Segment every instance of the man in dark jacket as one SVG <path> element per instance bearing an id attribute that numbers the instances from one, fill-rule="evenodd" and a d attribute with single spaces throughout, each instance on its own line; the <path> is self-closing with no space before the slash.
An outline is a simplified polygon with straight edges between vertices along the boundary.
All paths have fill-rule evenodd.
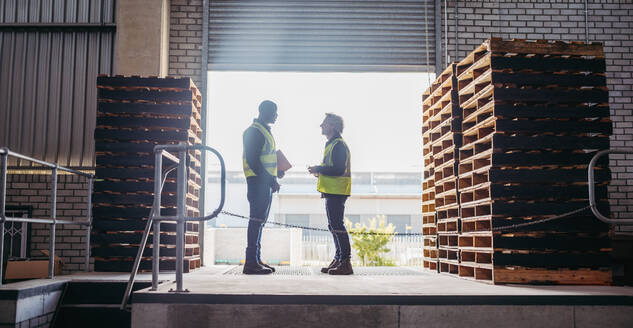
<path id="1" fill-rule="evenodd" d="M 338 115 L 327 113 L 325 118 L 321 125 L 322 133 L 328 140 L 325 146 L 323 161 L 321 165 L 308 167 L 309 172 L 318 176 L 317 189 L 325 200 L 326 210 L 328 221 L 328 228 L 332 233 L 336 249 L 335 257 L 328 267 L 321 268 L 321 272 L 333 275 L 352 275 L 353 271 L 350 260 L 351 254 L 349 237 L 344 224 L 344 215 L 345 203 L 350 194 L 351 188 L 351 157 L 349 149 L 341 135 L 343 128 L 343 119 Z"/>
<path id="2" fill-rule="evenodd" d="M 272 200 L 272 193 L 279 191 L 280 186 L 277 181 L 277 177 L 283 177 L 283 171 L 277 171 L 277 162 L 275 142 L 270 130 L 269 124 L 273 124 L 277 117 L 277 106 L 274 102 L 266 100 L 259 105 L 259 115 L 245 131 L 243 135 L 243 166 L 247 184 L 247 196 L 250 206 L 250 219 L 247 231 L 247 243 L 245 263 L 243 270 L 243 274 L 270 274 L 276 270 L 261 261 L 261 237 L 263 227 L 268 217 Z"/>

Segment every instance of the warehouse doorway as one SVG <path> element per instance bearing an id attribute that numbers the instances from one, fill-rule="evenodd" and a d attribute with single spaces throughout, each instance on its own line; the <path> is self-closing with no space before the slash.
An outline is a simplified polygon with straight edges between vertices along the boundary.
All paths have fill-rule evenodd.
<path id="1" fill-rule="evenodd" d="M 320 163 L 325 140 L 319 127 L 325 113 L 332 112 L 341 115 L 345 121 L 344 137 L 352 150 L 353 196 L 347 204 L 346 216 L 353 222 L 369 225 L 372 218 L 392 223 L 397 232 L 421 232 L 422 221 L 419 206 L 422 174 L 421 141 L 421 95 L 434 78 L 433 74 L 417 73 L 267 72 L 210 71 L 208 77 L 208 143 L 220 151 L 224 156 L 228 171 L 226 211 L 248 216 L 245 182 L 242 171 L 242 133 L 257 114 L 257 107 L 262 100 L 271 99 L 279 105 L 279 117 L 272 127 L 278 149 L 282 149 L 294 166 L 281 181 L 282 189 L 274 198 L 269 220 L 282 223 L 290 223 L 327 229 L 324 209 L 315 188 L 316 180 L 307 173 L 306 166 Z M 391 257 L 396 265 L 421 264 L 421 236 L 417 239 L 396 238 Z M 329 233 L 303 231 L 304 244 L 313 245 L 314 250 L 305 250 L 306 261 L 313 264 L 331 260 L 327 243 L 322 240 L 328 237 Z M 208 175 L 206 205 L 210 211 L 217 201 L 218 164 L 211 158 L 207 168 Z M 221 215 L 210 224 L 214 227 L 245 227 L 248 221 L 225 215 Z M 219 263 L 236 262 L 235 258 L 216 258 Z M 232 257 L 240 257 L 244 249 Z"/>

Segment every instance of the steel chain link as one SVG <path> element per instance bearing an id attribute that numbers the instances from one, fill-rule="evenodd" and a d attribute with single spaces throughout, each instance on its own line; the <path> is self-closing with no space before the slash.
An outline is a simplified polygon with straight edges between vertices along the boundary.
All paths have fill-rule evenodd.
<path id="1" fill-rule="evenodd" d="M 292 228 L 298 228 L 312 231 L 316 231 L 340 233 L 346 233 L 358 235 L 387 235 L 410 236 L 416 236 L 425 235 L 422 233 L 400 233 L 368 232 L 353 232 L 342 230 L 328 230 L 330 229 L 312 227 L 290 224 L 264 220 L 263 219 L 250 217 L 237 214 L 226 211 L 221 211 L 220 213 L 231 216 L 247 220 L 252 220 L 265 223 L 269 223 L 280 226 Z M 585 206 L 585 207 L 558 215 L 556 216 L 530 222 L 522 223 L 511 225 L 496 227 L 492 228 L 491 231 L 502 231 L 514 229 L 543 223 L 567 217 L 584 211 L 590 208 L 590 206 Z"/>

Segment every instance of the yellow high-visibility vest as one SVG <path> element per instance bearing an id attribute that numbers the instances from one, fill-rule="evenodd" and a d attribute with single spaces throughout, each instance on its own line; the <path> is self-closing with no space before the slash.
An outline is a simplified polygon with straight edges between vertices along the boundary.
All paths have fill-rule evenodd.
<path id="1" fill-rule="evenodd" d="M 345 145 L 346 149 L 347 158 L 345 166 L 345 170 L 342 176 L 328 176 L 320 173 L 317 182 L 317 190 L 322 193 L 341 195 L 350 195 L 351 191 L 351 181 L 350 154 L 349 149 L 342 138 L 338 138 L 326 146 L 324 151 L 323 166 L 333 166 L 333 149 L 337 143 L 341 142 Z"/>
<path id="2" fill-rule="evenodd" d="M 272 135 L 263 125 L 258 122 L 253 122 L 251 127 L 255 128 L 261 132 L 264 136 L 265 141 L 262 147 L 261 153 L 259 158 L 265 170 L 270 174 L 275 177 L 277 176 L 277 158 L 276 154 L 275 141 Z M 249 167 L 244 153 L 243 154 L 243 167 L 244 173 L 247 178 L 251 176 L 256 176 L 256 173 Z"/>

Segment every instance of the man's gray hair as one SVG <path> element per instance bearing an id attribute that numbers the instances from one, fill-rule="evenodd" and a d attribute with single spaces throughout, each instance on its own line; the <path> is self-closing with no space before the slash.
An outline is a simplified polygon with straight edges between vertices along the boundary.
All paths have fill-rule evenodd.
<path id="1" fill-rule="evenodd" d="M 344 124 L 343 119 L 341 116 L 331 113 L 326 113 L 326 118 L 334 127 L 335 131 L 339 133 L 339 134 L 343 132 Z"/>

